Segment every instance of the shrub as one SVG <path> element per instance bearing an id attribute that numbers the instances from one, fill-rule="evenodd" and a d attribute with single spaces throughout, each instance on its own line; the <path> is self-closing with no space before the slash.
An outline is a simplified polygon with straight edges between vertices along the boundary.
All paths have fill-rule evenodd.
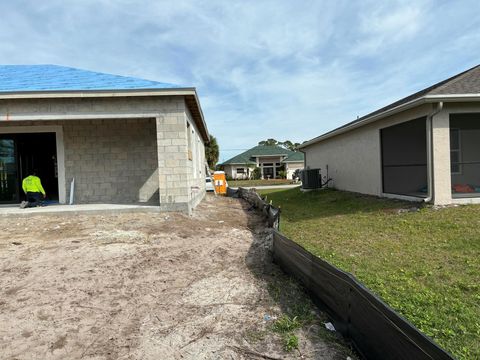
<path id="1" fill-rule="evenodd" d="M 251 174 L 251 178 L 254 180 L 257 180 L 261 178 L 261 169 L 259 167 L 255 167 Z"/>
<path id="2" fill-rule="evenodd" d="M 278 176 L 283 179 L 286 179 L 287 177 L 287 171 L 283 170 L 282 170 L 278 172 Z"/>

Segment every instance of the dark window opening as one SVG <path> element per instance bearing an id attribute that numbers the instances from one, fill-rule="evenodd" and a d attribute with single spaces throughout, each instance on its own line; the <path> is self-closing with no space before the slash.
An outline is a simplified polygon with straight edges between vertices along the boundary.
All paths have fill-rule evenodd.
<path id="1" fill-rule="evenodd" d="M 285 170 L 285 166 L 284 164 L 280 166 L 275 168 L 275 178 L 281 178 L 280 173 L 280 172 L 284 172 Z"/>
<path id="2" fill-rule="evenodd" d="M 265 179 L 273 179 L 274 177 L 274 171 L 273 167 L 264 167 L 263 170 L 263 175 Z"/>
<path id="3" fill-rule="evenodd" d="M 34 170 L 37 170 L 37 174 L 40 178 L 45 191 L 49 200 L 58 200 L 58 173 L 57 160 L 56 137 L 55 133 L 31 133 L 27 134 L 0 134 L 0 203 L 17 203 L 25 199 L 22 187 L 22 180 Z"/>

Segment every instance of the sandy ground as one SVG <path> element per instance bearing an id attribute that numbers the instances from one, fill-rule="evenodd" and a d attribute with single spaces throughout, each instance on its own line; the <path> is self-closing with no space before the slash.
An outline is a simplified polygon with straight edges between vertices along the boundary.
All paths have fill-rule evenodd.
<path id="1" fill-rule="evenodd" d="M 272 280 L 283 282 L 284 276 L 271 262 L 269 250 L 270 237 L 262 219 L 240 200 L 207 196 L 191 218 L 180 214 L 122 213 L 116 215 L 36 216 L 30 218 L 0 217 L 0 359 L 257 359 L 260 353 L 269 356 L 263 358 L 347 359 L 341 341 L 319 336 L 322 330 L 315 326 L 297 331 L 300 349 L 285 353 L 281 337 L 272 331 L 267 314 L 273 318 L 281 316 L 284 310 L 268 290 Z M 322 314 L 316 312 L 315 316 L 322 322 Z"/>

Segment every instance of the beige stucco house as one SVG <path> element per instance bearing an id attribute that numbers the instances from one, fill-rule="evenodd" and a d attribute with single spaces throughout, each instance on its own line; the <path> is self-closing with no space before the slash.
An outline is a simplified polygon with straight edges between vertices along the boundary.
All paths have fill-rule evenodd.
<path id="1" fill-rule="evenodd" d="M 204 146 L 209 136 L 195 88 L 181 88 L 173 85 L 138 79 L 50 65 L 32 66 L 0 66 L 0 204 L 15 204 L 24 199 L 20 184 L 23 177 L 36 168 L 47 192 L 48 199 L 62 204 L 69 203 L 71 199 L 76 203 L 158 204 L 160 209 L 189 212 L 200 202 L 205 193 L 205 163 Z"/>
<path id="2" fill-rule="evenodd" d="M 301 170 L 304 166 L 304 157 L 303 153 L 296 151 L 292 151 L 276 145 L 258 145 L 226 161 L 221 164 L 228 178 L 237 180 L 250 179 L 253 171 L 257 167 L 260 169 L 261 179 L 273 179 L 280 178 L 281 171 L 285 173 L 287 179 L 292 179 L 296 170 Z"/>
<path id="3" fill-rule="evenodd" d="M 333 179 L 333 186 L 339 189 L 373 195 L 431 202 L 435 204 L 468 203 L 480 202 L 480 65 L 407 97 L 334 130 L 301 144 L 300 150 L 304 152 L 306 168 L 320 168 L 323 177 L 328 171 L 328 176 Z"/>

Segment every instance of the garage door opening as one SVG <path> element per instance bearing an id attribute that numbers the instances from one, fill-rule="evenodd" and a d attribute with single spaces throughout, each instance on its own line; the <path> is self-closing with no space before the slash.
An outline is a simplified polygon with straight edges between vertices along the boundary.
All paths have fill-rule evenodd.
<path id="1" fill-rule="evenodd" d="M 47 195 L 48 200 L 58 201 L 59 197 L 58 184 L 58 176 L 56 138 L 56 133 L 17 133 L 15 134 L 0 134 L 0 203 L 7 204 L 11 204 L 18 203 L 25 198 L 21 185 L 22 179 L 29 175 L 35 168 Z"/>
<path id="2" fill-rule="evenodd" d="M 382 170 L 383 184 L 383 193 L 426 198 L 428 193 L 427 154 L 426 118 L 420 118 L 408 122 L 382 129 L 380 133 L 381 139 Z"/>

